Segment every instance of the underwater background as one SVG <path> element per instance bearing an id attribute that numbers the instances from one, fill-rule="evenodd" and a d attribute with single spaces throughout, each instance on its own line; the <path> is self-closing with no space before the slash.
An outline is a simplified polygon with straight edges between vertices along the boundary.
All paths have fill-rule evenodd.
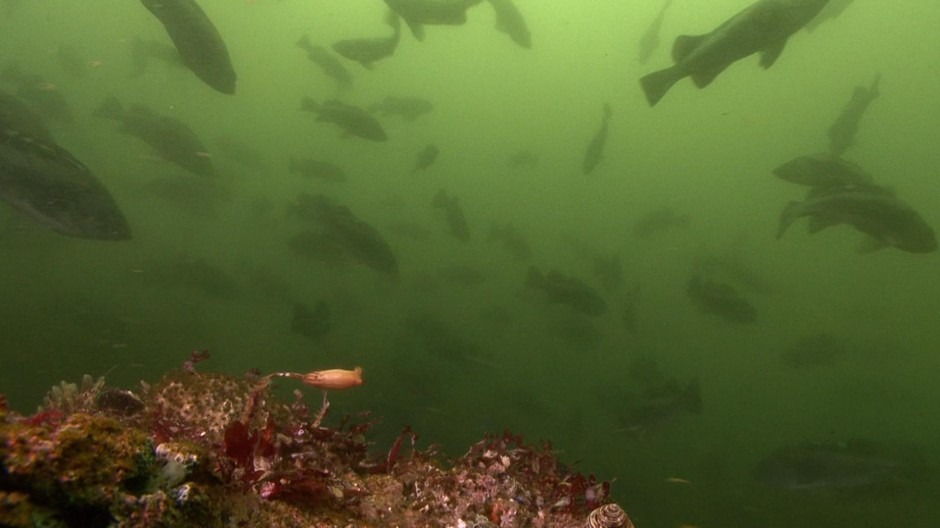
<path id="1" fill-rule="evenodd" d="M 12 65 L 45 78 L 44 88 L 65 98 L 72 118 L 50 121 L 57 142 L 85 163 L 109 189 L 132 227 L 133 239 L 119 242 L 73 239 L 44 229 L 7 207 L 0 211 L 0 388 L 15 409 L 31 411 L 51 385 L 89 373 L 128 388 L 179 366 L 194 348 L 212 352 L 203 370 L 242 373 L 364 367 L 365 386 L 330 396 L 334 416 L 369 408 L 382 418 L 375 443 L 385 446 L 406 425 L 455 456 L 485 432 L 508 428 L 530 439 L 548 439 L 577 470 L 613 480 L 612 495 L 638 526 L 935 526 L 940 517 L 936 479 L 898 477 L 887 486 L 848 493 L 837 485 L 808 490 L 765 485 L 754 478 L 754 468 L 781 446 L 861 438 L 914 451 L 924 473 L 939 460 L 940 285 L 936 255 L 887 250 L 859 255 L 859 234 L 844 226 L 807 235 L 802 222 L 776 241 L 781 209 L 800 192 L 770 172 L 793 157 L 827 150 L 826 131 L 857 87 L 881 75 L 880 94 L 865 114 L 854 145 L 845 153 L 910 204 L 931 226 L 940 225 L 939 73 L 933 36 L 940 25 L 940 5 L 925 0 L 886 4 L 858 2 L 811 31 L 797 31 L 774 66 L 764 71 L 753 56 L 731 66 L 703 91 L 683 80 L 654 108 L 649 108 L 637 79 L 670 63 L 671 41 L 679 35 L 707 33 L 751 2 L 674 0 L 662 19 L 661 43 L 646 63 L 638 61 L 640 39 L 664 5 L 657 0 L 571 2 L 516 0 L 533 37 L 527 50 L 496 30 L 488 3 L 470 8 L 463 26 L 429 26 L 421 43 L 404 27 L 394 54 L 367 69 L 342 58 L 354 78 L 352 88 L 340 91 L 295 44 L 304 33 L 323 46 L 348 37 L 388 35 L 380 0 L 204 0 L 200 3 L 224 39 L 238 77 L 236 95 L 217 94 L 187 70 L 154 59 L 140 75 L 132 75 L 134 39 L 167 41 L 165 29 L 137 2 L 6 1 L 0 8 L 0 69 Z M 383 234 L 399 262 L 395 278 L 345 259 L 338 262 L 299 255 L 287 245 L 299 228 L 287 212 L 300 193 L 325 194 Z M 91 114 L 111 95 L 185 121 L 207 146 L 217 174 L 209 183 L 158 157 L 142 142 L 117 132 L 115 124 Z M 389 140 L 377 143 L 347 136 L 299 109 L 302 97 L 368 106 L 390 95 L 422 97 L 434 103 L 433 111 L 414 120 L 379 116 Z M 530 266 L 578 278 L 603 295 L 609 309 L 599 316 L 545 300 L 530 281 Z M 741 324 L 701 309 L 687 293 L 690 277 L 704 275 L 734 287 L 757 310 L 756 322 Z M 654 425 L 624 423 L 622 410 L 651 395 L 633 387 L 687 385 L 700 389 L 700 408 L 658 408 Z M 785 359 L 804 338 L 829 335 L 841 345 L 833 360 L 797 368 Z M 314 339 L 291 328 L 298 302 L 313 306 L 329 304 L 329 332 Z M 305 178 L 289 170 L 292 157 L 328 159 L 346 170 L 342 183 Z M 442 189 L 459 199 L 470 233 L 469 240 L 456 239 L 434 197 Z M 590 175 L 581 170 L 585 151 L 601 122 L 605 103 L 612 107 L 603 157 Z M 640 237 L 636 222 L 663 207 L 688 217 L 688 223 Z M 510 225 L 523 237 L 532 255 L 515 255 L 491 236 L 493 227 Z M 429 143 L 441 150 L 434 164 L 416 172 L 415 157 Z M 66 71 L 63 45 L 78 55 L 79 73 Z M 832 478 L 868 478 L 864 471 Z M 522 166 L 507 160 L 528 153 Z M 16 85 L 0 76 L 0 89 Z"/>

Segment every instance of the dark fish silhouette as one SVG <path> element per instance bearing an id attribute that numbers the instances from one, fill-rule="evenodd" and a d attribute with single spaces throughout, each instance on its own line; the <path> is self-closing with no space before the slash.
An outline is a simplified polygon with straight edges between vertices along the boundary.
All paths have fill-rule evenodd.
<path id="1" fill-rule="evenodd" d="M 470 240 L 470 233 L 468 225 L 462 209 L 459 204 L 458 198 L 454 197 L 449 197 L 443 189 L 440 189 L 433 198 L 432 203 L 433 207 L 443 210 L 450 231 L 453 236 L 459 240 L 465 242 Z"/>
<path id="2" fill-rule="evenodd" d="M 439 150 L 437 146 L 433 144 L 429 144 L 417 154 L 415 165 L 411 172 L 414 173 L 418 171 L 427 169 L 429 167 L 435 162 L 439 154 Z"/>
<path id="3" fill-rule="evenodd" d="M 433 111 L 434 106 L 431 102 L 419 97 L 407 96 L 395 97 L 397 96 L 389 96 L 384 98 L 381 102 L 375 103 L 369 106 L 369 112 L 382 114 L 382 116 L 397 115 L 408 121 L 412 121 L 423 115 Z"/>
<path id="4" fill-rule="evenodd" d="M 830 153 L 836 156 L 841 156 L 854 144 L 860 121 L 869 106 L 880 94 L 878 87 L 880 80 L 880 73 L 876 75 L 869 87 L 858 86 L 854 89 L 852 97 L 835 121 L 828 130 L 827 134 L 830 140 Z"/>
<path id="5" fill-rule="evenodd" d="M 829 0 L 758 0 L 708 34 L 693 36 L 684 35 L 677 38 L 672 51 L 674 66 L 644 76 L 640 81 L 650 106 L 655 105 L 675 83 L 690 75 L 698 88 L 705 88 L 723 71 L 734 62 L 758 52 L 762 55 L 760 63 L 763 68 L 770 68 L 781 54 L 788 38 L 801 28 L 823 8 Z"/>
<path id="6" fill-rule="evenodd" d="M 531 247 L 525 237 L 510 223 L 500 225 L 493 225 L 490 230 L 488 236 L 488 241 L 493 242 L 499 242 L 505 250 L 511 254 L 519 261 L 528 261 L 532 255 Z"/>
<path id="7" fill-rule="evenodd" d="M 339 166 L 331 162 L 309 158 L 291 158 L 289 169 L 291 173 L 297 173 L 304 177 L 308 178 L 317 179 L 328 182 L 342 182 L 346 181 L 346 175 L 344 170 Z"/>
<path id="8" fill-rule="evenodd" d="M 6 128 L 17 131 L 22 134 L 47 143 L 54 143 L 51 133 L 45 123 L 43 117 L 24 101 L 17 97 L 0 91 L 0 125 Z"/>
<path id="9" fill-rule="evenodd" d="M 303 35 L 296 45 L 304 50 L 307 54 L 308 59 L 319 67 L 323 73 L 335 80 L 339 89 L 344 90 L 352 88 L 353 77 L 341 62 L 328 50 L 322 46 L 312 44 L 307 35 Z"/>
<path id="10" fill-rule="evenodd" d="M 316 114 L 316 121 L 332 123 L 341 127 L 345 133 L 373 141 L 386 141 L 388 137 L 383 127 L 374 117 L 364 110 L 356 106 L 344 103 L 337 100 L 332 100 L 319 103 L 308 97 L 304 97 L 301 102 L 301 109 Z"/>
<path id="11" fill-rule="evenodd" d="M 563 304 L 583 314 L 593 316 L 601 315 L 607 312 L 607 303 L 596 291 L 582 280 L 551 270 L 543 275 L 535 266 L 529 266 L 525 283 L 526 288 L 544 291 L 548 303 Z"/>
<path id="12" fill-rule="evenodd" d="M 937 239 L 934 231 L 910 205 L 895 197 L 893 191 L 872 185 L 863 188 L 847 187 L 811 191 L 804 202 L 791 201 L 786 205 L 781 215 L 777 238 L 781 238 L 788 227 L 797 219 L 805 216 L 810 218 L 809 231 L 814 233 L 831 226 L 847 223 L 869 237 L 859 248 L 859 252 L 866 253 L 887 247 L 894 247 L 904 251 L 916 253 L 929 253 L 937 250 Z"/>
<path id="13" fill-rule="evenodd" d="M 894 447 L 867 439 L 855 438 L 842 442 L 808 442 L 780 447 L 761 460 L 751 471 L 752 478 L 763 485 L 795 492 L 852 494 L 883 491 L 908 487 L 927 480 L 931 472 L 920 450 L 915 447 Z"/>
<path id="14" fill-rule="evenodd" d="M 141 0 L 142 4 L 161 22 L 178 51 L 184 65 L 196 74 L 201 80 L 214 89 L 224 94 L 235 94 L 236 76 L 225 44 L 221 36 L 206 14 L 194 0 Z"/>
<path id="15" fill-rule="evenodd" d="M 785 181 L 818 189 L 874 187 L 873 178 L 858 165 L 843 159 L 835 155 L 822 153 L 797 157 L 781 165 L 773 170 L 773 174 Z"/>
<path id="16" fill-rule="evenodd" d="M 639 45 L 638 61 L 642 64 L 646 62 L 660 45 L 660 33 L 662 24 L 664 20 L 667 9 L 670 7 L 672 0 L 666 0 L 657 15 L 642 36 Z"/>
<path id="17" fill-rule="evenodd" d="M 104 240 L 122 240 L 131 238 L 130 228 L 118 206 L 108 191 L 86 166 L 64 149 L 47 138 L 32 136 L 11 128 L 7 122 L 0 122 L 0 198 L 25 215 L 56 232 L 74 237 Z"/>
<path id="18" fill-rule="evenodd" d="M 466 10 L 482 2 L 484 0 L 385 0 L 387 6 L 403 18 L 418 41 L 423 41 L 425 34 L 424 25 L 463 25 L 467 22 Z"/>
<path id="19" fill-rule="evenodd" d="M 641 216 L 633 226 L 633 231 L 634 235 L 640 238 L 645 238 L 661 232 L 673 229 L 683 229 L 688 228 L 690 221 L 689 215 L 680 215 L 676 213 L 669 207 L 663 207 L 651 211 Z"/>
<path id="20" fill-rule="evenodd" d="M 608 134 L 609 122 L 612 113 L 611 106 L 606 102 L 603 107 L 603 116 L 602 121 L 599 127 L 588 146 L 584 156 L 582 168 L 584 174 L 588 174 L 592 172 L 603 158 L 603 153 Z"/>
<path id="21" fill-rule="evenodd" d="M 488 0 L 495 12 L 496 21 L 495 26 L 497 30 L 507 34 L 516 44 L 526 49 L 531 49 L 531 35 L 526 23 L 522 15 L 512 0 Z"/>
<path id="22" fill-rule="evenodd" d="M 110 97 L 94 112 L 95 116 L 114 120 L 120 123 L 119 132 L 141 139 L 151 146 L 159 156 L 195 174 L 207 177 L 214 177 L 214 167 L 207 150 L 202 142 L 186 124 L 175 118 L 161 115 L 142 105 L 133 105 L 125 110 L 117 98 Z"/>
<path id="23" fill-rule="evenodd" d="M 698 275 L 693 275 L 687 286 L 687 294 L 694 304 L 704 311 L 716 314 L 727 321 L 742 323 L 754 323 L 757 319 L 757 310 L 748 300 L 743 297 L 731 286 L 708 279 L 704 279 Z"/>
<path id="24" fill-rule="evenodd" d="M 291 216 L 310 222 L 319 229 L 306 235 L 307 241 L 315 240 L 321 247 L 326 248 L 332 243 L 334 249 L 339 248 L 350 258 L 362 264 L 392 276 L 396 276 L 398 272 L 397 259 L 388 243 L 376 229 L 353 214 L 348 207 L 334 203 L 323 195 L 301 194 L 291 209 Z M 294 244 L 301 243 L 295 237 Z M 299 244 L 295 251 L 301 248 Z"/>
<path id="25" fill-rule="evenodd" d="M 348 59 L 358 62 L 366 69 L 372 69 L 374 62 L 392 56 L 395 51 L 400 40 L 401 29 L 399 16 L 392 10 L 386 16 L 386 22 L 393 30 L 393 34 L 389 37 L 364 38 L 346 39 L 335 42 L 331 47 L 338 54 Z"/>
<path id="26" fill-rule="evenodd" d="M 50 82 L 38 74 L 26 73 L 17 64 L 11 64 L 4 69 L 0 78 L 10 83 L 16 87 L 15 95 L 27 103 L 47 119 L 63 123 L 73 123 L 74 117 L 70 105 L 55 83 Z"/>

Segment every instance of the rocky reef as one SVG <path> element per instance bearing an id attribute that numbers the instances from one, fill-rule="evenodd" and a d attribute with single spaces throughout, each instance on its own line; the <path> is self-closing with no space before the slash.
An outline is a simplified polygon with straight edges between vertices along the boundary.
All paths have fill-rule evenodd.
<path id="1" fill-rule="evenodd" d="M 103 379 L 84 378 L 80 384 L 63 383 L 51 390 L 37 413 L 26 417 L 10 410 L 0 396 L 0 525 L 18 527 L 315 527 L 632 527 L 624 511 L 609 501 L 609 483 L 570 470 L 558 461 L 549 443 L 534 445 L 509 432 L 487 435 L 457 459 L 446 458 L 432 447 L 418 448 L 417 434 L 406 427 L 390 446 L 375 446 L 367 437 L 376 420 L 369 413 L 347 414 L 328 427 L 323 420 L 329 407 L 325 392 L 318 412 L 311 412 L 300 389 L 294 392 L 294 401 L 280 401 L 271 390 L 271 377 L 251 373 L 240 379 L 221 374 L 197 371 L 196 364 L 208 356 L 195 352 L 183 368 L 132 391 L 109 387 Z M 310 380 L 312 375 L 278 375 Z"/>

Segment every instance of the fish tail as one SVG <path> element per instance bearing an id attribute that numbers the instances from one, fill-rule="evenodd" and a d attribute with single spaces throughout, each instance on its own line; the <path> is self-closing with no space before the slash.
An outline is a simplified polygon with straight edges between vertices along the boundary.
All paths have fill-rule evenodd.
<path id="1" fill-rule="evenodd" d="M 784 208 L 781 214 L 778 230 L 776 235 L 776 239 L 780 239 L 788 228 L 800 215 L 799 209 L 801 205 L 801 202 L 795 201 L 790 201 Z"/>
<path id="2" fill-rule="evenodd" d="M 123 108 L 117 97 L 112 96 L 105 99 L 102 103 L 93 113 L 94 116 L 110 119 L 121 120 L 124 114 Z"/>
<path id="3" fill-rule="evenodd" d="M 675 66 L 646 75 L 640 79 L 640 83 L 650 106 L 655 106 L 659 101 L 673 85 L 686 75 Z"/>

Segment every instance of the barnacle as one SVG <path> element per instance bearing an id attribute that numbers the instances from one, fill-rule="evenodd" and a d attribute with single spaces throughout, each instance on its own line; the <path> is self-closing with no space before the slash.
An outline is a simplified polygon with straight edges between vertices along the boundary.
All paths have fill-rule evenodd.
<path id="1" fill-rule="evenodd" d="M 622 508 L 615 503 L 610 503 L 599 507 L 595 509 L 590 513 L 586 524 L 586 528 L 634 528 L 632 523 Z"/>

